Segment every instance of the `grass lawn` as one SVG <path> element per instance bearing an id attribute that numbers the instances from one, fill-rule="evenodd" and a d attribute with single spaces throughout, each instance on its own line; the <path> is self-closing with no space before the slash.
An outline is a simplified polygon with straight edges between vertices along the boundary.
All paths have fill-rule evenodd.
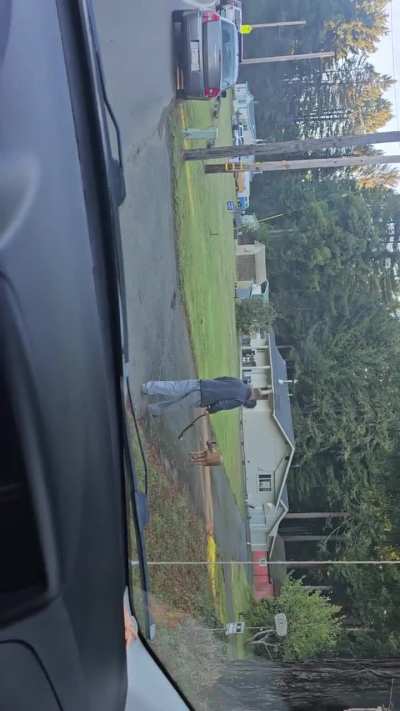
<path id="1" fill-rule="evenodd" d="M 191 147 L 205 145 L 198 141 L 184 141 L 181 134 L 184 128 L 204 128 L 217 125 L 218 131 L 217 145 L 226 145 L 232 143 L 231 118 L 231 96 L 222 101 L 220 114 L 216 120 L 212 115 L 212 104 L 208 102 L 185 102 L 177 106 L 171 121 L 172 151 L 175 184 L 174 191 L 178 254 L 181 283 L 191 334 L 192 346 L 199 377 L 213 377 L 224 374 L 239 375 L 239 358 L 233 294 L 236 273 L 232 218 L 226 207 L 227 200 L 235 200 L 235 187 L 232 175 L 205 175 L 201 162 L 184 163 L 181 159 L 181 151 L 184 146 Z M 224 460 L 233 493 L 240 508 L 244 512 L 244 504 L 240 444 L 240 427 L 239 410 L 212 416 L 212 423 Z M 233 607 L 235 617 L 249 606 L 250 594 L 246 572 L 242 566 L 231 566 L 228 580 L 224 578 L 222 566 L 211 566 L 211 575 L 218 618 L 222 621 L 230 621 Z M 245 656 L 244 640 L 239 636 L 229 641 L 229 650 L 234 658 Z M 214 556 L 218 560 L 218 551 L 215 547 Z"/>
<path id="2" fill-rule="evenodd" d="M 149 566 L 150 588 L 150 607 L 157 630 L 152 647 L 171 674 L 199 710 L 204 711 L 208 708 L 204 700 L 222 672 L 224 664 L 230 653 L 223 633 L 215 632 L 215 628 L 222 628 L 222 619 L 217 616 L 216 592 L 212 584 L 211 566 L 204 565 L 196 566 L 172 564 Z M 151 519 L 146 531 L 146 550 L 149 561 L 207 561 L 209 557 L 208 547 L 210 543 L 203 518 L 194 512 L 189 491 L 171 475 L 171 463 L 167 466 L 157 443 L 146 436 L 146 432 L 141 428 L 141 435 L 147 458 Z M 134 593 L 135 614 L 142 623 L 145 621 L 139 569 L 130 565 L 131 583 Z M 138 441 L 131 419 L 130 424 L 130 441 L 139 479 L 144 478 Z M 138 555 L 135 543 L 132 514 L 130 509 L 129 523 L 130 555 L 131 560 L 137 560 Z"/>
<path id="3" fill-rule="evenodd" d="M 249 592 L 244 572 L 240 565 L 230 568 L 227 581 L 221 575 L 222 567 L 216 564 L 218 553 L 214 539 L 207 532 L 204 519 L 194 511 L 189 491 L 178 481 L 173 461 L 167 461 L 160 444 L 147 430 L 141 420 L 139 426 L 148 468 L 148 490 L 151 513 L 150 523 L 146 529 L 146 550 L 149 561 L 171 561 L 172 565 L 150 565 L 150 608 L 158 630 L 151 646 L 199 711 L 207 711 L 207 695 L 222 673 L 227 660 L 245 657 L 246 652 L 243 637 L 226 638 L 221 625 L 233 618 L 227 603 L 228 595 L 234 610 L 234 618 L 249 605 Z M 145 475 L 139 442 L 129 406 L 127 410 L 130 444 L 140 488 L 144 487 Z M 142 624 L 145 620 L 145 611 L 138 566 L 129 566 L 136 616 Z M 138 561 L 131 508 L 129 504 L 129 556 L 132 561 Z M 208 565 L 179 565 L 173 561 L 209 561 Z"/>
<path id="4" fill-rule="evenodd" d="M 222 101 L 220 114 L 216 120 L 212 116 L 212 102 L 181 102 L 176 108 L 171 122 L 175 187 L 175 207 L 178 247 L 178 255 L 182 287 L 191 333 L 192 345 L 199 376 L 239 375 L 239 360 L 234 308 L 235 254 L 232 218 L 226 207 L 227 200 L 235 200 L 234 180 L 232 175 L 204 175 L 202 162 L 184 163 L 179 156 L 183 146 L 200 146 L 205 144 L 198 141 L 182 141 L 182 128 L 204 128 L 213 125 L 218 127 L 217 144 L 228 144 L 232 142 L 231 121 L 231 96 Z M 243 488 L 241 467 L 239 413 L 235 411 L 213 415 L 212 423 L 218 442 L 224 456 L 225 465 L 237 503 L 243 509 Z"/>

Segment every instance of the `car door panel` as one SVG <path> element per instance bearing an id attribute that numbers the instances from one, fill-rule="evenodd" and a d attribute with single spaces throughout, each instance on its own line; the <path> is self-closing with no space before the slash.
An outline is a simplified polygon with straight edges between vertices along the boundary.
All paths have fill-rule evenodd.
<path id="1" fill-rule="evenodd" d="M 0 204 L 5 206 L 0 222 L 0 303 L 1 377 L 7 397 L 7 418 L 14 423 L 8 441 L 1 441 L 0 457 L 12 480 L 0 481 L 0 500 L 11 496 L 21 482 L 23 507 L 19 520 L 31 519 L 33 528 L 22 528 L 14 559 L 5 546 L 2 551 L 2 575 L 10 590 L 0 588 L 0 646 L 5 659 L 8 650 L 16 683 L 9 684 L 6 664 L 0 678 L 0 708 L 23 708 L 27 689 L 22 682 L 26 673 L 44 704 L 33 703 L 29 708 L 52 708 L 53 700 L 49 689 L 54 688 L 59 708 L 73 711 L 118 711 L 124 708 L 127 686 L 122 604 L 126 578 L 126 564 L 119 400 L 114 320 L 111 310 L 109 267 L 104 245 L 111 242 L 101 184 L 100 148 L 93 150 L 99 130 L 88 119 L 87 104 L 91 95 L 83 80 L 71 81 L 70 58 L 74 56 L 75 70 L 87 75 L 87 60 L 77 45 L 80 35 L 78 3 L 14 0 L 0 75 Z M 32 530 L 37 530 L 38 585 L 33 585 L 35 569 L 24 577 L 17 567 L 23 568 Z M 11 447 L 20 451 L 20 459 L 9 466 Z M 8 532 L 17 543 L 10 515 Z M 47 688 L 39 672 L 39 668 L 50 681 Z"/>

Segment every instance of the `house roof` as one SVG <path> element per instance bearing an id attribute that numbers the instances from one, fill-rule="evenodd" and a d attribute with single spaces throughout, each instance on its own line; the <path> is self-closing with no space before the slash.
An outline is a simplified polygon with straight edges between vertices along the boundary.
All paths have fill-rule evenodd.
<path id="1" fill-rule="evenodd" d="M 265 250 L 265 245 L 256 241 L 254 244 L 237 245 L 236 250 L 236 255 L 238 259 L 238 281 L 251 280 L 259 284 L 260 284 L 267 280 Z"/>
<path id="2" fill-rule="evenodd" d="M 291 404 L 287 382 L 282 382 L 288 380 L 286 362 L 282 357 L 276 344 L 275 334 L 272 328 L 268 334 L 271 369 L 273 396 L 273 415 L 283 435 L 289 444 L 291 452 L 287 459 L 286 467 L 282 481 L 281 487 L 278 493 L 276 505 L 280 512 L 278 520 L 271 535 L 272 538 L 270 551 L 272 552 L 274 548 L 280 522 L 289 509 L 288 493 L 287 488 L 287 478 L 294 454 L 295 444 L 293 424 L 291 408 Z"/>
<path id="3" fill-rule="evenodd" d="M 273 414 L 280 427 L 292 448 L 294 448 L 294 433 L 290 399 L 287 380 L 288 380 L 286 362 L 282 357 L 277 346 L 274 332 L 271 328 L 269 335 L 269 348 L 271 363 L 273 398 Z"/>

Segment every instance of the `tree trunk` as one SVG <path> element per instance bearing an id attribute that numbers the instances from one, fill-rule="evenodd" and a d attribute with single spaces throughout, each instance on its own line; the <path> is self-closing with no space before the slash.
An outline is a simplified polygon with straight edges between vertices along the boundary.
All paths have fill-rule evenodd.
<path id="1" fill-rule="evenodd" d="M 400 688 L 400 658 L 340 659 L 317 660 L 294 664 L 276 663 L 254 659 L 232 662 L 218 683 L 213 695 L 211 708 L 223 711 L 282 711 L 322 711 L 327 708 L 342 711 L 351 707 L 380 706 L 387 700 L 393 678 L 395 690 Z M 394 704 L 399 699 L 393 698 Z"/>

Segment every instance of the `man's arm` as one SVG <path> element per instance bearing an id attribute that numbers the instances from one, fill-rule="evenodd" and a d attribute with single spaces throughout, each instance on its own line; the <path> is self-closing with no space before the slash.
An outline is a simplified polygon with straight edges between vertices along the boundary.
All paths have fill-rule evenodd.
<path id="1" fill-rule="evenodd" d="M 233 409 L 242 405 L 241 401 L 234 399 L 230 399 L 228 400 L 219 400 L 215 402 L 207 407 L 209 414 L 214 414 L 220 411 Z"/>

